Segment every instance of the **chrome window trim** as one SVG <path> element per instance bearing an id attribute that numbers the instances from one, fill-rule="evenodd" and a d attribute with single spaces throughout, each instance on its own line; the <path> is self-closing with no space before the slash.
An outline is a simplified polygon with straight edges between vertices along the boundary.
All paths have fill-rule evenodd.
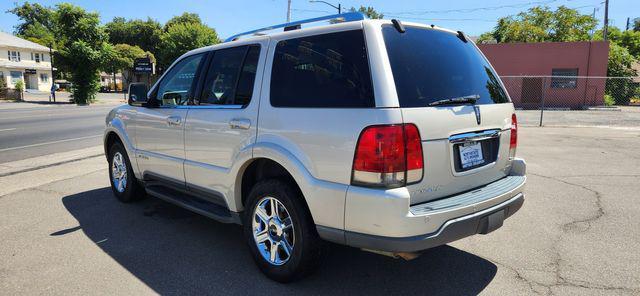
<path id="1" fill-rule="evenodd" d="M 177 108 L 190 109 L 242 109 L 246 106 L 244 105 L 189 105 L 185 106 L 180 106 Z"/>

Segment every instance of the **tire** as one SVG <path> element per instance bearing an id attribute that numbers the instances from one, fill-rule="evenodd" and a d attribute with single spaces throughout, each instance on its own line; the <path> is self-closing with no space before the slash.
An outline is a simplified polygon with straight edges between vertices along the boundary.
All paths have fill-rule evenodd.
<path id="1" fill-rule="evenodd" d="M 142 186 L 136 179 L 130 162 L 125 149 L 124 148 L 121 143 L 115 142 L 110 148 L 108 157 L 110 182 L 112 191 L 118 200 L 122 202 L 127 203 L 143 199 L 147 196 Z"/>
<path id="2" fill-rule="evenodd" d="M 256 263 L 261 271 L 272 280 L 285 283 L 300 279 L 308 275 L 315 270 L 320 261 L 323 242 L 319 238 L 309 211 L 300 193 L 291 184 L 275 179 L 257 182 L 252 189 L 247 200 L 243 224 L 245 238 Z M 276 256 L 272 256 L 271 249 L 276 241 Z M 276 216 L 272 211 L 274 203 L 278 210 Z M 292 251 L 286 252 L 290 245 Z M 260 206 L 261 212 L 256 215 Z M 262 235 L 253 235 L 258 232 Z M 288 224 L 286 217 L 290 218 Z"/>

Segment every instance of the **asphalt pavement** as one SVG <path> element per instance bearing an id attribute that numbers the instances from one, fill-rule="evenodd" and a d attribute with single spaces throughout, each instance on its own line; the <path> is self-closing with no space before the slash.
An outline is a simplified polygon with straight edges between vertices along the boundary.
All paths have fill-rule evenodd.
<path id="1" fill-rule="evenodd" d="M 122 204 L 113 197 L 109 187 L 106 160 L 101 156 L 0 178 L 0 188 L 10 182 L 26 184 L 24 189 L 0 196 L 0 291 L 6 295 L 45 294 L 83 295 L 90 294 L 117 294 L 140 295 L 154 294 L 295 295 L 475 295 L 640 295 L 640 207 L 638 201 L 640 156 L 634 152 L 640 142 L 640 131 L 632 129 L 567 127 L 522 127 L 519 132 L 518 155 L 525 158 L 528 164 L 525 204 L 519 212 L 505 222 L 503 227 L 487 235 L 478 235 L 427 251 L 418 258 L 408 262 L 328 243 L 325 261 L 317 272 L 304 280 L 286 285 L 276 283 L 263 276 L 254 265 L 244 242 L 240 226 L 222 224 L 153 198 L 130 204 Z M 34 174 L 60 177 L 47 184 L 30 184 Z"/>
<path id="2" fill-rule="evenodd" d="M 107 103 L 87 106 L 78 106 L 70 104 L 0 103 L 0 163 L 8 162 L 61 152 L 101 145 L 101 139 L 105 124 L 104 118 L 107 114 L 119 101 L 112 101 Z"/>

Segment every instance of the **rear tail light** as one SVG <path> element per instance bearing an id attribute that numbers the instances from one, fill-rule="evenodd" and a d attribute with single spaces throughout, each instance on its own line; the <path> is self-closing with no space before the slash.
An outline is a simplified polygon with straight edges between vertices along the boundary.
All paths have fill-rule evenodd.
<path id="1" fill-rule="evenodd" d="M 391 188 L 404 186 L 409 183 L 415 183 L 422 179 L 424 166 L 421 141 L 418 129 L 414 124 L 406 124 L 402 125 L 384 125 L 367 127 L 362 132 L 358 141 L 353 166 L 352 185 L 379 186 Z"/>
<path id="2" fill-rule="evenodd" d="M 514 113 L 511 118 L 512 119 L 510 131 L 510 145 L 509 156 L 511 160 L 515 157 L 517 145 L 517 137 L 518 139 L 517 133 L 518 129 L 517 122 L 516 114 Z"/>

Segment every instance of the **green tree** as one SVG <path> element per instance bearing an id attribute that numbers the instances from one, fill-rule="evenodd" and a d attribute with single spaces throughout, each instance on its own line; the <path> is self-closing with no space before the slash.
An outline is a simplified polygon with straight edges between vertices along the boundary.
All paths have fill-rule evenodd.
<path id="1" fill-rule="evenodd" d="M 201 23 L 188 23 L 178 23 L 170 26 L 167 31 L 162 37 L 160 47 L 159 58 L 159 65 L 164 68 L 171 64 L 178 57 L 190 50 L 219 43 L 220 41 L 215 30 Z"/>
<path id="2" fill-rule="evenodd" d="M 98 13 L 94 12 L 88 12 L 82 8 L 68 3 L 61 3 L 56 6 L 55 14 L 56 16 L 56 35 L 60 38 L 60 42 L 67 46 L 77 41 L 84 41 L 86 44 L 95 48 L 100 46 L 103 42 L 107 40 L 107 36 L 100 25 L 100 21 Z"/>
<path id="3" fill-rule="evenodd" d="M 40 44 L 45 46 L 54 45 L 55 40 L 53 31 L 55 21 L 53 9 L 49 8 L 36 3 L 33 4 L 26 2 L 21 5 L 16 4 L 15 7 L 7 12 L 12 13 L 18 17 L 22 22 L 15 26 L 15 34 L 20 37 Z"/>
<path id="4" fill-rule="evenodd" d="M 105 25 L 105 31 L 108 35 L 109 42 L 112 44 L 125 44 L 134 45 L 139 47 L 146 51 L 155 52 L 159 45 L 163 32 L 161 24 L 150 18 L 146 20 L 127 20 L 121 17 L 114 17 L 113 20 Z"/>
<path id="5" fill-rule="evenodd" d="M 198 14 L 186 12 L 179 16 L 175 16 L 166 22 L 164 26 L 164 31 L 166 32 L 172 26 L 178 24 L 190 23 L 203 24 L 202 20 L 201 19 Z"/>
<path id="6" fill-rule="evenodd" d="M 632 64 L 636 61 L 626 48 L 612 42 L 610 46 L 607 73 L 607 77 L 629 77 L 638 75 L 637 71 L 632 68 Z M 617 105 L 628 105 L 631 97 L 635 94 L 636 89 L 636 85 L 631 78 L 616 78 L 614 79 L 608 79 L 605 87 L 606 93 L 613 97 Z"/>
<path id="7" fill-rule="evenodd" d="M 636 31 L 640 31 L 640 18 L 638 18 L 634 21 L 633 30 Z"/>
<path id="8" fill-rule="evenodd" d="M 554 11 L 548 7 L 537 6 L 513 16 L 500 18 L 494 30 L 490 33 L 497 42 L 544 42 L 548 41 L 561 42 L 587 40 L 591 39 L 589 33 L 597 26 L 597 20 L 591 16 L 581 14 L 576 10 L 561 6 Z"/>
<path id="9" fill-rule="evenodd" d="M 383 19 L 384 15 L 375 10 L 374 8 L 369 6 L 365 7 L 366 6 L 360 6 L 357 10 L 355 7 L 351 7 L 349 11 L 354 12 L 360 12 L 367 16 L 370 19 Z"/>
<path id="10" fill-rule="evenodd" d="M 640 31 L 635 31 L 631 30 L 623 31 L 616 27 L 610 27 L 608 31 L 608 39 L 613 42 L 627 49 L 631 55 L 633 55 L 636 59 L 640 59 Z M 599 30 L 596 34 L 598 40 L 602 40 L 602 31 Z"/>
<path id="11" fill-rule="evenodd" d="M 92 12 L 88 12 L 80 7 L 67 3 L 57 4 L 55 11 L 55 19 L 59 48 L 56 54 L 57 67 L 70 73 L 70 80 L 73 85 L 72 90 L 74 102 L 78 104 L 87 104 L 93 102 L 99 87 L 99 72 L 104 66 L 102 59 L 108 50 L 106 44 L 107 36 L 100 25 L 99 14 Z"/>
<path id="12" fill-rule="evenodd" d="M 497 42 L 492 33 L 493 32 L 485 32 L 480 35 L 476 41 L 477 43 L 482 44 L 491 43 L 495 43 Z"/>
<path id="13" fill-rule="evenodd" d="M 118 44 L 112 47 L 117 56 L 114 65 L 110 70 L 114 73 L 118 72 L 122 73 L 123 79 L 123 87 L 126 88 L 131 81 L 133 74 L 132 70 L 134 63 L 135 59 L 149 57 L 151 61 L 155 63 L 155 56 L 151 52 L 145 51 L 139 47 L 126 44 Z"/>

